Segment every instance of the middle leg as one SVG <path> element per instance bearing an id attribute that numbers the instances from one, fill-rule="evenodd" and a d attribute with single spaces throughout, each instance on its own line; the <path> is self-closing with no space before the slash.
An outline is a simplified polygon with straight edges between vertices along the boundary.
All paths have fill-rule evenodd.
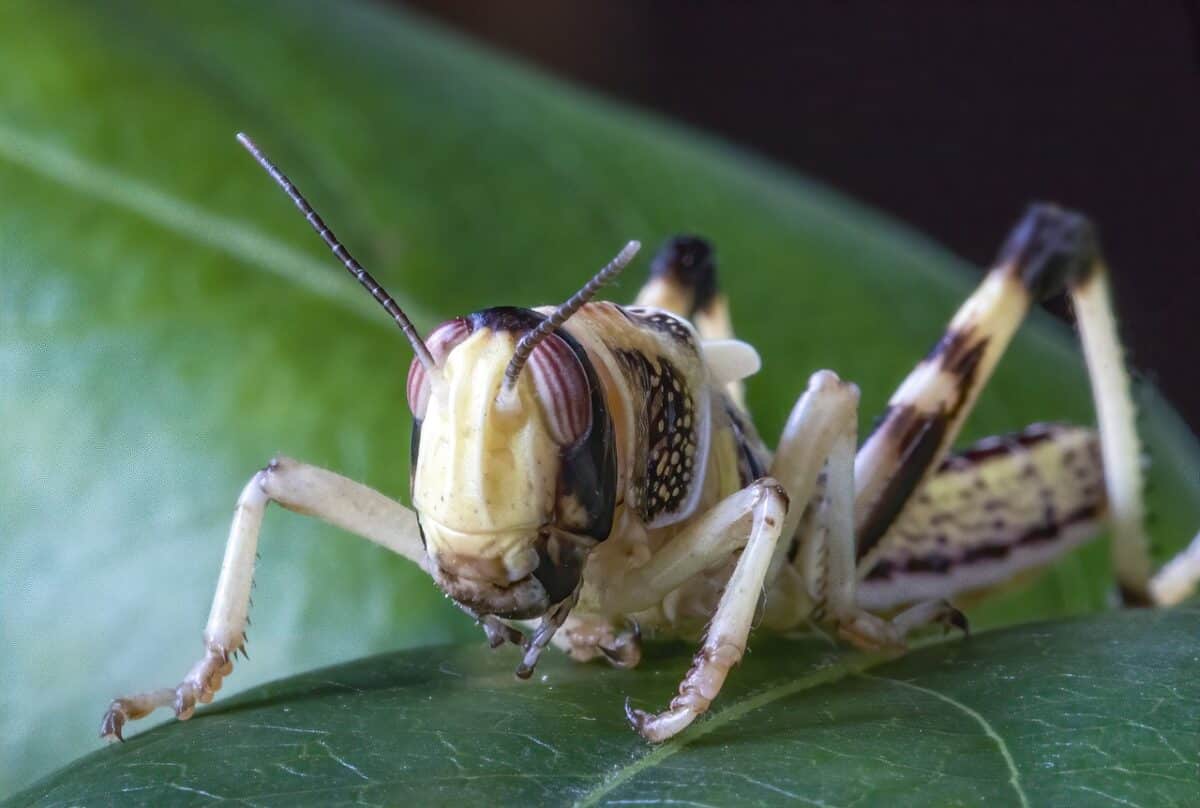
<path id="1" fill-rule="evenodd" d="M 679 687 L 678 693 L 666 711 L 655 715 L 626 707 L 631 723 L 648 740 L 659 742 L 676 734 L 706 711 L 718 694 L 731 668 L 742 658 L 763 588 L 769 584 L 776 559 L 786 557 L 786 544 L 778 540 L 796 525 L 787 505 L 789 499 L 800 506 L 813 497 L 819 473 L 833 444 L 852 427 L 856 415 L 857 389 L 824 370 L 814 375 L 808 389 L 793 411 L 787 430 L 789 450 L 775 468 L 787 477 L 783 485 L 770 478 L 761 479 L 717 504 L 669 541 L 644 566 L 627 575 L 619 587 L 607 595 L 604 611 L 615 614 L 628 614 L 649 608 L 693 577 L 713 568 L 745 545 L 721 596 L 693 665 Z M 848 550 L 848 568 L 853 570 L 852 550 Z"/>
<path id="2" fill-rule="evenodd" d="M 903 647 L 908 633 L 936 621 L 966 630 L 966 619 L 941 598 L 919 603 L 888 621 L 865 610 L 858 602 L 854 515 L 854 463 L 857 433 L 858 390 L 826 370 L 814 375 L 810 390 L 825 390 L 825 401 L 836 401 L 836 406 L 823 409 L 803 398 L 788 420 L 771 472 L 792 492 L 810 492 L 790 510 L 784 536 L 795 537 L 796 547 L 784 542 L 777 549 L 776 564 L 781 563 L 794 552 L 815 619 L 831 622 L 843 638 L 862 648 Z M 817 474 L 823 470 L 823 485 L 817 486 Z"/>

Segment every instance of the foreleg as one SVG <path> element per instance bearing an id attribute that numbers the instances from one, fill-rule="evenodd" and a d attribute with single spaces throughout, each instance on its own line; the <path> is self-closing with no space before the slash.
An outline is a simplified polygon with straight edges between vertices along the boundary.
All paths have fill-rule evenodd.
<path id="1" fill-rule="evenodd" d="M 266 505 L 273 501 L 290 510 L 318 518 L 370 540 L 425 567 L 425 557 L 414 513 L 374 490 L 329 471 L 280 456 L 253 476 L 244 488 L 238 500 L 208 621 L 203 634 L 205 652 L 177 686 L 114 699 L 102 721 L 101 737 L 120 740 L 125 721 L 146 716 L 158 707 L 173 706 L 176 717 L 182 720 L 192 716 L 196 703 L 209 703 L 227 675 L 231 673 L 237 652 L 243 650 L 259 533 Z"/>
<path id="2" fill-rule="evenodd" d="M 792 536 L 798 517 L 786 507 L 789 499 L 800 508 L 813 497 L 822 467 L 836 441 L 849 437 L 847 446 L 852 456 L 858 390 L 827 370 L 816 373 L 789 418 L 781 453 L 773 469 L 781 478 L 761 480 L 721 502 L 660 549 L 645 566 L 634 571 L 613 594 L 606 608 L 622 614 L 649 608 L 692 577 L 712 568 L 745 544 L 726 586 L 694 662 L 667 711 L 654 715 L 627 708 L 631 722 L 646 739 L 658 742 L 674 735 L 706 711 L 719 692 L 730 669 L 741 659 L 761 593 L 788 551 L 780 536 Z M 845 565 L 853 572 L 852 544 Z"/>
<path id="3" fill-rule="evenodd" d="M 751 523 L 748 539 L 721 596 L 715 613 L 691 668 L 681 683 L 677 695 L 664 713 L 652 714 L 626 706 L 626 713 L 633 727 L 648 741 L 660 742 L 680 732 L 706 711 L 718 694 L 730 670 L 742 657 L 770 562 L 786 515 L 788 498 L 782 486 L 770 479 L 762 479 L 740 493 L 754 496 L 749 508 Z M 708 548 L 722 550 L 728 558 L 732 530 L 713 530 L 716 525 L 708 524 L 706 533 L 687 531 L 673 539 L 674 554 L 693 563 L 708 557 L 711 565 L 715 553 L 703 551 Z M 670 583 L 670 571 L 659 568 L 657 581 L 660 587 Z M 679 544 L 691 545 L 701 551 L 693 553 Z"/>

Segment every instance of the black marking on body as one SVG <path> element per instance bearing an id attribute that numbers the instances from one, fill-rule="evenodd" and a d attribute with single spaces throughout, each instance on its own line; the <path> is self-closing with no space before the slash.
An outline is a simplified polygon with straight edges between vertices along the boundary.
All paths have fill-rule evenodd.
<path id="1" fill-rule="evenodd" d="M 743 487 L 762 477 L 766 476 L 769 459 L 766 448 L 746 416 L 733 402 L 728 396 L 722 395 L 723 408 L 728 419 L 731 433 L 737 449 L 739 484 Z"/>
<path id="2" fill-rule="evenodd" d="M 716 267 L 714 251 L 709 241 L 697 236 L 679 235 L 667 241 L 653 260 L 650 271 L 651 277 L 673 284 L 685 291 L 690 301 L 687 316 L 691 318 L 711 305 L 717 294 Z"/>
<path id="3" fill-rule="evenodd" d="M 532 574 L 545 590 L 550 604 L 560 603 L 572 595 L 579 586 L 586 557 L 591 549 L 591 543 L 584 543 L 570 536 L 544 531 L 540 535 L 535 546 L 539 559 L 539 564 Z"/>
<path id="4" fill-rule="evenodd" d="M 984 561 L 997 561 L 1005 558 L 1019 547 L 1034 545 L 1058 539 L 1066 529 L 1078 524 L 1096 520 L 1102 515 L 1103 505 L 1089 504 L 1059 520 L 1052 512 L 1046 514 L 1047 521 L 1032 527 L 1016 538 L 999 537 L 992 541 L 984 541 L 973 545 L 957 556 L 936 552 L 909 558 L 903 564 L 885 559 L 874 565 L 863 579 L 870 581 L 887 580 L 897 574 L 928 573 L 943 574 L 954 568 Z"/>
<path id="5" fill-rule="evenodd" d="M 980 339 L 972 329 L 958 330 L 951 329 L 946 332 L 926 357 L 926 362 L 937 362 L 940 368 L 964 381 L 965 387 L 969 388 L 969 383 L 974 377 L 976 370 L 989 342 L 987 337 Z"/>
<path id="6" fill-rule="evenodd" d="M 1084 215 L 1045 203 L 1035 203 L 1029 207 L 1002 247 L 997 260 L 998 265 L 1012 263 L 1013 271 L 1035 300 L 1043 300 L 1059 293 L 1066 287 L 1080 284 L 1089 278 L 1100 255 L 1095 226 Z"/>
<path id="7" fill-rule="evenodd" d="M 1001 437 L 986 438 L 963 450 L 947 456 L 939 466 L 938 471 L 958 469 L 965 465 L 974 466 L 994 458 L 1029 449 L 1051 440 L 1059 433 L 1059 428 L 1052 424 L 1034 424 L 1019 432 Z M 1075 461 L 1075 454 L 1069 450 L 1063 454 L 1063 463 L 1070 467 Z"/>
<path id="8" fill-rule="evenodd" d="M 880 436 L 894 443 L 899 461 L 894 476 L 889 480 L 874 506 L 858 529 L 857 559 L 865 557 L 881 540 L 921 481 L 941 446 L 950 422 L 950 416 L 943 412 L 929 414 L 920 412 L 912 405 L 888 407 L 879 430 L 887 430 Z"/>
<path id="9" fill-rule="evenodd" d="M 695 457 L 699 444 L 696 402 L 686 380 L 674 365 L 664 357 L 650 358 L 637 350 L 615 350 L 614 354 L 642 394 L 645 408 L 636 415 L 639 434 L 639 445 L 646 455 L 635 464 L 632 488 L 638 498 L 634 505 L 642 520 L 650 523 L 659 515 L 677 510 L 687 501 L 700 476 L 695 467 Z"/>
<path id="10" fill-rule="evenodd" d="M 953 402 L 944 403 L 935 413 L 924 413 L 911 404 L 898 404 L 889 407 L 876 427 L 876 432 L 883 430 L 880 438 L 894 445 L 898 461 L 895 473 L 858 529 L 857 558 L 861 560 L 878 544 L 921 483 L 946 439 L 947 433 L 970 398 L 976 383 L 977 370 L 989 344 L 989 337 L 979 338 L 970 330 L 948 330 L 925 360 L 938 363 L 938 370 L 955 376 L 957 396 Z"/>
<path id="11" fill-rule="evenodd" d="M 696 352 L 698 349 L 693 332 L 684 320 L 670 313 L 663 310 L 649 308 L 629 307 L 624 310 L 627 316 L 635 325 L 647 328 L 653 331 L 666 336 L 683 346 L 690 352 Z"/>

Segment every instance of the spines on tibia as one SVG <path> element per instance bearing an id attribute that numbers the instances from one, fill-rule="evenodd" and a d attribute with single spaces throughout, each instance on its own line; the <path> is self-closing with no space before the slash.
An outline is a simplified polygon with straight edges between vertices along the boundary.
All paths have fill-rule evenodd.
<path id="1" fill-rule="evenodd" d="M 685 304 L 684 314 L 690 318 L 710 307 L 717 295 L 715 252 L 710 242 L 698 236 L 690 235 L 680 235 L 667 240 L 653 261 L 650 271 L 652 279 L 661 281 L 673 288 L 682 298 Z"/>
<path id="2" fill-rule="evenodd" d="M 1000 251 L 996 264 L 1010 267 L 1035 300 L 1044 300 L 1087 280 L 1099 262 L 1100 254 L 1096 230 L 1091 221 L 1082 214 L 1047 203 L 1033 203 L 1013 229 Z"/>

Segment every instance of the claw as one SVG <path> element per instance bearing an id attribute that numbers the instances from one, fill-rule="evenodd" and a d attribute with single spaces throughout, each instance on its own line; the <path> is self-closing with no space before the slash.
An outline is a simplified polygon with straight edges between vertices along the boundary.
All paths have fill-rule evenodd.
<path id="1" fill-rule="evenodd" d="M 631 727 L 646 741 L 653 744 L 661 743 L 675 736 L 692 723 L 697 714 L 686 708 L 672 707 L 663 713 L 655 714 L 632 707 L 628 696 L 625 703 L 625 715 Z"/>
<path id="2" fill-rule="evenodd" d="M 627 630 L 616 636 L 612 646 L 599 645 L 595 646 L 613 666 L 619 668 L 634 668 L 640 662 L 641 654 L 641 628 L 635 619 L 627 618 Z"/>
<path id="3" fill-rule="evenodd" d="M 948 633 L 952 628 L 956 628 L 962 631 L 964 637 L 970 637 L 970 632 L 969 621 L 963 612 L 949 604 L 946 604 L 947 611 L 942 615 L 942 621 L 945 627 L 944 633 Z"/>
<path id="4" fill-rule="evenodd" d="M 194 694 L 188 689 L 181 687 L 176 690 L 176 695 L 173 707 L 176 718 L 180 720 L 187 720 L 194 714 L 196 699 Z"/>
<path id="5" fill-rule="evenodd" d="M 127 717 L 123 709 L 118 701 L 114 701 L 103 717 L 100 732 L 100 737 L 109 742 L 118 741 L 124 743 L 122 729 Z"/>
<path id="6" fill-rule="evenodd" d="M 627 719 L 632 729 L 640 734 L 643 734 L 643 730 L 646 722 L 650 715 L 646 712 L 632 707 L 630 697 L 627 697 L 624 704 L 624 711 Z"/>
<path id="7" fill-rule="evenodd" d="M 521 646 L 525 645 L 525 638 L 522 632 L 493 617 L 489 616 L 478 621 L 483 627 L 490 648 L 495 649 L 500 647 L 507 642 Z"/>

